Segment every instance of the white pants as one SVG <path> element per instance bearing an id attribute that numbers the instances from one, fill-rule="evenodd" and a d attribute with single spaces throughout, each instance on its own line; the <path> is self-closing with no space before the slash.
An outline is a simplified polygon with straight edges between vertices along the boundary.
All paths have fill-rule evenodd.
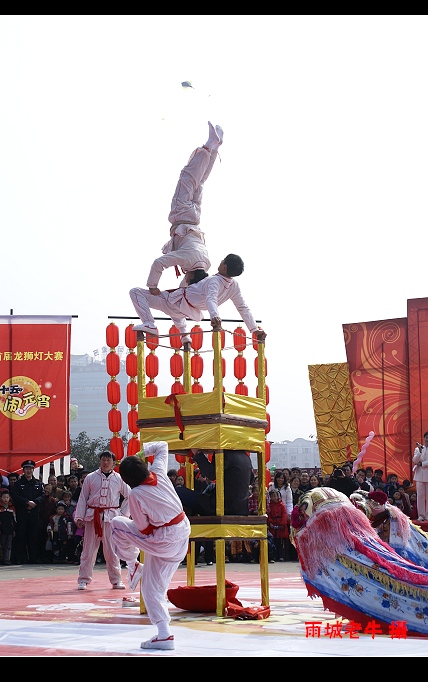
<path id="1" fill-rule="evenodd" d="M 203 186 L 211 171 L 218 153 L 217 151 L 209 151 L 203 147 L 199 147 L 192 154 L 187 165 L 182 169 L 171 204 L 171 209 L 168 220 L 172 225 L 182 223 L 192 223 L 198 225 L 200 221 L 202 195 L 203 191 Z"/>
<path id="2" fill-rule="evenodd" d="M 101 524 L 103 533 L 102 539 L 96 535 L 94 521 L 86 521 L 82 554 L 81 552 L 78 580 L 91 584 L 93 569 L 101 540 L 103 544 L 103 553 L 106 563 L 109 580 L 112 585 L 122 581 L 121 567 L 119 559 L 113 548 L 111 523 L 101 520 Z"/>
<path id="3" fill-rule="evenodd" d="M 417 503 L 418 515 L 421 516 L 428 517 L 428 483 L 421 481 L 416 481 Z"/>
<path id="4" fill-rule="evenodd" d="M 130 290 L 130 297 L 137 313 L 142 322 L 151 326 L 156 326 L 155 320 L 151 312 L 151 308 L 163 312 L 170 317 L 180 333 L 185 334 L 187 330 L 187 325 L 186 318 L 176 304 L 170 304 L 168 301 L 169 296 L 168 292 L 164 291 L 157 296 L 151 294 L 149 290 L 138 288 L 134 288 Z"/>
<path id="5" fill-rule="evenodd" d="M 150 621 L 154 625 L 160 622 L 165 622 L 169 623 L 171 619 L 167 604 L 166 593 L 173 576 L 187 552 L 190 532 L 190 524 L 187 517 L 177 525 L 156 529 L 151 535 L 145 535 L 140 532 L 133 521 L 125 517 L 117 516 L 111 521 L 113 542 L 120 558 L 130 566 L 137 560 L 140 551 L 144 552 L 144 569 L 141 581 L 141 592 Z"/>

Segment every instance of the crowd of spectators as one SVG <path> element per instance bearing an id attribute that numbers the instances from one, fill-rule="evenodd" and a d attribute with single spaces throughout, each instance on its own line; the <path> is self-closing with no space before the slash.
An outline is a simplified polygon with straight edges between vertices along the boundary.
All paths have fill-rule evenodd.
<path id="1" fill-rule="evenodd" d="M 3 477 L 0 489 L 0 564 L 7 565 L 30 563 L 58 563 L 79 564 L 85 530 L 77 528 L 73 516 L 84 479 L 88 473 L 76 460 L 72 460 L 69 476 L 55 475 L 53 471 L 45 485 L 34 478 L 34 461 L 23 461 L 23 474 L 11 473 Z M 318 471 L 310 471 L 297 467 L 272 470 L 267 476 L 265 491 L 268 532 L 268 546 L 269 562 L 298 561 L 297 553 L 290 539 L 290 519 L 292 510 L 304 493 L 319 486 L 327 486 L 337 489 L 349 497 L 354 491 L 361 490 L 369 492 L 380 490 L 386 493 L 390 504 L 398 507 L 412 520 L 418 519 L 416 486 L 406 479 L 401 484 L 396 473 L 389 473 L 384 481 L 384 471 L 369 466 L 352 471 L 352 463 L 347 462 L 324 476 Z M 258 563 L 260 550 L 259 542 L 255 540 L 226 540 L 226 561 Z M 194 466 L 193 490 L 200 494 L 211 495 L 216 483 L 206 476 L 207 470 L 204 460 L 199 460 L 205 467 Z M 253 470 L 246 506 L 239 509 L 246 515 L 259 515 L 259 490 L 257 471 Z M 204 562 L 211 566 L 215 561 L 215 542 L 208 540 L 196 542 L 196 563 Z M 168 474 L 181 499 L 185 488 L 186 469 L 169 469 Z M 104 561 L 101 545 L 97 563 Z M 185 507 L 185 512 L 192 516 L 192 510 Z"/>

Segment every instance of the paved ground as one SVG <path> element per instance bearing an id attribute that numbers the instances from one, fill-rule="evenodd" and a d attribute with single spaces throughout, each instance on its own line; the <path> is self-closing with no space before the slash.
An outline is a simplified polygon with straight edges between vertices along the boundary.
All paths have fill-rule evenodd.
<path id="1" fill-rule="evenodd" d="M 398 640 L 383 636 L 362 635 L 359 639 L 328 635 L 329 627 L 338 623 L 337 615 L 324 611 L 321 599 L 310 599 L 300 575 L 298 562 L 269 564 L 269 598 L 271 613 L 269 619 L 240 621 L 233 618 L 219 618 L 213 613 L 195 613 L 181 610 L 170 603 L 171 627 L 177 645 L 174 651 L 142 651 L 140 642 L 153 635 L 155 631 L 146 614 L 140 612 L 139 592 L 111 590 L 104 564 L 95 566 L 93 583 L 84 591 L 77 591 L 78 566 L 58 565 L 43 565 L 0 567 L 1 594 L 0 607 L 0 657 L 113 657 L 228 657 L 341 657 L 345 656 L 378 657 L 424 657 L 428 655 L 427 638 L 417 637 Z M 250 564 L 226 564 L 226 579 L 239 586 L 237 597 L 245 607 L 261 605 L 261 595 L 259 566 Z M 197 565 L 195 585 L 215 585 L 215 566 Z M 187 570 L 180 567 L 174 576 L 171 587 L 186 586 Z M 319 623 L 318 636 L 311 635 L 308 623 Z M 122 607 L 123 597 L 135 599 L 134 606 Z M 122 576 L 126 580 L 125 568 Z"/>

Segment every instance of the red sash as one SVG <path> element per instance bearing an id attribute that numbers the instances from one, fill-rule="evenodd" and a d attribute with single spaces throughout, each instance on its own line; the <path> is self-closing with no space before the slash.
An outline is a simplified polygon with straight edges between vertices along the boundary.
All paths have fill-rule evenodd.
<path id="1" fill-rule="evenodd" d="M 101 512 L 110 509 L 115 509 L 119 508 L 118 506 L 112 507 L 103 507 L 105 508 L 89 506 L 88 509 L 94 509 L 94 526 L 96 535 L 101 538 L 103 537 L 101 522 Z"/>
<path id="2" fill-rule="evenodd" d="M 159 528 L 166 527 L 180 523 L 185 517 L 185 515 L 184 511 L 178 515 L 168 522 L 164 524 L 161 526 L 156 527 L 151 524 L 150 524 L 144 529 L 140 531 L 142 534 L 147 535 L 151 534 L 155 529 Z"/>

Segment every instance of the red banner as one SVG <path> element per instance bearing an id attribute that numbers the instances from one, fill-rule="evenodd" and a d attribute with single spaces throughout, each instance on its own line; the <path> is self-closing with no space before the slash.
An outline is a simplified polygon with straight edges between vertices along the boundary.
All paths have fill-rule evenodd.
<path id="1" fill-rule="evenodd" d="M 395 473 L 401 481 L 406 478 L 411 480 L 411 459 L 409 385 L 407 347 L 407 319 L 399 319 L 343 325 L 343 330 L 357 425 L 360 452 L 371 430 L 375 435 L 368 447 L 361 466 L 369 465 L 384 470 L 384 481 L 389 473 Z"/>
<path id="2" fill-rule="evenodd" d="M 69 430 L 69 397 L 71 316 L 25 316 L 0 316 L 0 473 L 20 471 L 23 459 L 33 459 L 37 467 L 70 453 Z"/>

